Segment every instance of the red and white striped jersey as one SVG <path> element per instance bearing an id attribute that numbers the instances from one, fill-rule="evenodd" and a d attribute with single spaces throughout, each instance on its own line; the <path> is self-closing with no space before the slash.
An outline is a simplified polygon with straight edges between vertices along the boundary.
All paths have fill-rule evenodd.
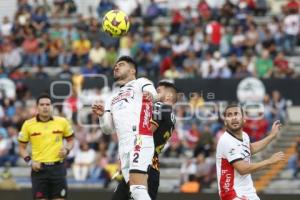
<path id="1" fill-rule="evenodd" d="M 222 200 L 260 200 L 256 193 L 250 173 L 246 175 L 241 175 L 233 168 L 232 163 L 239 160 L 243 160 L 250 163 L 251 152 L 250 151 L 250 140 L 248 135 L 243 131 L 243 140 L 238 139 L 233 135 L 227 131 L 220 137 L 217 145 L 216 156 L 216 164 L 217 170 L 218 184 L 219 194 Z"/>
<path id="2" fill-rule="evenodd" d="M 148 101 L 146 98 L 143 98 L 143 92 L 146 91 L 152 94 L 153 97 L 156 98 L 157 94 L 152 82 L 145 78 L 138 78 L 140 79 L 133 80 L 127 83 L 123 86 L 121 86 L 119 90 L 115 91 L 110 100 L 106 102 L 105 111 L 111 112 L 115 130 L 118 136 L 119 141 L 125 141 L 129 138 L 136 134 L 147 135 L 152 135 L 150 127 L 150 122 L 152 115 L 153 103 Z"/>

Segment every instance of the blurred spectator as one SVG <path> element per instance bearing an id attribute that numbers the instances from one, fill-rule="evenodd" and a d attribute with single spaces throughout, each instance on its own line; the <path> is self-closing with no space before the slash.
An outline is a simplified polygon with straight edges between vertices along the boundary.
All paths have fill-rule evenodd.
<path id="1" fill-rule="evenodd" d="M 187 78 L 190 77 L 194 77 L 196 75 L 198 68 L 199 70 L 200 64 L 200 59 L 197 58 L 195 52 L 193 51 L 188 51 L 187 55 L 187 59 L 186 57 L 183 62 L 184 72 L 185 70 L 185 75 Z"/>
<path id="2" fill-rule="evenodd" d="M 205 55 L 205 57 L 203 61 L 202 60 L 201 65 L 199 69 L 199 72 L 203 79 L 204 78 L 208 78 L 209 75 L 212 62 L 212 57 L 211 53 L 207 52 Z"/>
<path id="3" fill-rule="evenodd" d="M 78 112 L 81 108 L 82 107 L 82 103 L 80 101 L 78 97 L 78 92 L 80 92 L 80 90 L 76 90 L 76 88 L 73 88 L 72 91 L 71 96 L 70 96 L 67 98 L 65 100 L 63 104 L 63 112 L 68 119 L 72 119 L 72 120 L 76 125 L 78 122 Z"/>
<path id="4" fill-rule="evenodd" d="M 211 16 L 211 12 L 208 4 L 207 4 L 206 0 L 200 0 L 197 6 L 197 9 L 201 18 L 204 20 L 202 21 L 207 21 Z"/>
<path id="5" fill-rule="evenodd" d="M 200 185 L 197 179 L 194 174 L 191 174 L 190 176 L 189 174 L 188 181 L 182 184 L 180 188 L 180 192 L 185 193 L 198 193 L 200 190 Z"/>
<path id="6" fill-rule="evenodd" d="M 197 181 L 200 185 L 199 189 L 202 188 L 200 189 L 207 187 L 213 179 L 214 178 L 212 174 L 212 168 L 213 162 L 211 162 L 207 159 L 206 159 L 204 154 L 202 153 L 198 153 L 195 157 L 195 158 L 188 160 L 187 163 L 183 163 L 183 164 L 180 171 L 181 171 L 181 182 L 183 183 L 197 180 Z M 194 177 L 196 178 L 191 180 L 191 176 L 196 176 Z"/>
<path id="7" fill-rule="evenodd" d="M 18 133 L 18 127 L 14 126 L 11 126 L 7 127 L 7 130 L 9 138 L 9 150 L 7 158 L 7 162 L 11 165 L 9 166 L 17 166 L 17 162 L 19 158 L 18 145 L 18 139 L 17 141 Z"/>
<path id="8" fill-rule="evenodd" d="M 107 51 L 105 59 L 107 62 L 107 66 L 111 68 L 113 67 L 118 56 L 117 52 L 116 51 L 115 47 L 112 47 L 112 46 L 108 48 Z"/>
<path id="9" fill-rule="evenodd" d="M 96 162 L 95 166 L 91 169 L 91 179 L 96 180 L 103 180 L 105 183 L 106 186 L 110 181 L 110 177 L 108 172 L 106 171 L 105 167 L 108 165 L 109 161 L 107 154 L 107 143 L 105 143 L 102 139 L 99 143 L 99 151 L 96 157 Z"/>
<path id="10" fill-rule="evenodd" d="M 206 27 L 206 33 L 207 33 L 209 38 L 210 52 L 212 53 L 218 50 L 219 49 L 222 36 L 223 30 L 222 26 L 218 21 L 214 20 L 213 19 Z"/>
<path id="11" fill-rule="evenodd" d="M 39 66 L 35 66 L 36 74 L 35 72 L 35 77 L 38 79 L 47 79 L 49 77 L 47 73 L 44 71 L 44 67 L 41 65 L 37 65 Z"/>
<path id="12" fill-rule="evenodd" d="M 280 92 L 276 90 L 275 90 L 273 91 L 272 92 L 271 99 L 272 109 L 272 113 L 273 121 L 278 120 L 284 121 L 286 118 L 286 101 L 282 96 Z"/>
<path id="13" fill-rule="evenodd" d="M 165 71 L 163 77 L 169 79 L 173 79 L 180 78 L 181 76 L 181 75 L 178 69 L 173 65 L 172 64 L 171 68 Z"/>
<path id="14" fill-rule="evenodd" d="M 288 163 L 288 168 L 292 170 L 293 172 L 293 178 L 297 179 L 299 178 L 300 168 L 300 137 L 299 137 L 296 142 L 295 149 L 296 149 L 296 153 L 291 157 L 289 158 Z"/>
<path id="15" fill-rule="evenodd" d="M 82 33 L 79 37 L 79 39 L 74 41 L 72 45 L 73 52 L 73 56 L 72 63 L 76 65 L 81 65 L 85 63 L 87 63 L 88 58 L 88 54 L 90 50 L 91 46 L 91 43 Z"/>
<path id="16" fill-rule="evenodd" d="M 2 37 L 7 37 L 11 35 L 13 27 L 13 23 L 11 23 L 11 22 L 8 17 L 9 16 L 4 16 L 1 24 L 0 25 L 0 35 L 4 36 Z"/>
<path id="17" fill-rule="evenodd" d="M 64 52 L 62 52 L 63 44 L 62 40 L 60 39 L 54 39 L 50 41 L 47 48 L 48 52 L 48 64 L 51 66 L 58 66 L 59 62 L 67 61 L 68 60 Z"/>
<path id="18" fill-rule="evenodd" d="M 274 67 L 275 65 L 274 72 L 274 77 L 279 78 L 285 78 L 289 77 L 289 78 L 293 76 L 294 72 L 294 71 L 291 67 L 283 52 L 279 52 L 276 57 L 274 61 Z"/>
<path id="19" fill-rule="evenodd" d="M 95 67 L 92 61 L 88 61 L 88 62 L 81 70 L 81 74 L 84 75 L 90 75 L 97 74 L 98 72 L 97 68 Z"/>
<path id="20" fill-rule="evenodd" d="M 146 24 L 149 25 L 153 24 L 152 23 L 152 20 L 156 20 L 154 19 L 157 18 L 161 13 L 161 11 L 158 4 L 154 1 L 156 0 L 150 0 L 150 4 L 149 5 L 146 9 L 145 15 L 144 19 Z"/>
<path id="21" fill-rule="evenodd" d="M 6 71 L 10 71 L 15 69 L 15 68 L 20 66 L 22 61 L 22 59 L 20 51 L 16 48 L 13 47 L 13 44 L 5 44 L 7 45 L 3 45 L 3 52 L 2 56 L 3 62 L 2 60 L 2 65 L 5 69 Z M 0 56 L 1 58 L 1 54 L 0 52 Z"/>
<path id="22" fill-rule="evenodd" d="M 172 16 L 171 29 L 170 33 L 172 34 L 176 33 L 180 33 L 181 32 L 181 28 L 184 21 L 184 17 L 183 16 L 180 12 L 179 10 L 172 10 Z"/>
<path id="23" fill-rule="evenodd" d="M 9 140 L 7 138 L 7 133 L 5 129 L 1 127 L 0 128 L 0 166 L 4 166 L 7 161 L 8 161 L 9 155 L 9 148 L 10 150 L 9 144 Z"/>
<path id="24" fill-rule="evenodd" d="M 189 105 L 191 106 L 192 112 L 195 112 L 193 113 L 197 112 L 197 108 L 198 109 L 203 106 L 204 106 L 205 103 L 204 100 L 203 96 L 201 95 L 197 92 L 193 93 L 191 93 L 190 98 Z"/>
<path id="25" fill-rule="evenodd" d="M 55 23 L 54 22 L 53 27 L 49 32 L 49 33 L 51 40 L 61 40 L 63 36 L 63 34 L 62 27 L 60 23 Z"/>
<path id="26" fill-rule="evenodd" d="M 283 22 L 284 24 L 285 39 L 284 40 L 284 48 L 285 52 L 289 55 L 294 55 L 295 53 L 295 47 L 297 43 L 297 35 L 299 34 L 300 28 L 300 22 L 299 15 L 294 11 L 290 11 L 288 15 L 285 17 Z"/>
<path id="27" fill-rule="evenodd" d="M 213 149 L 213 142 L 214 144 L 213 136 L 211 132 L 210 127 L 208 124 L 205 124 L 199 141 L 194 152 L 194 154 L 195 156 L 199 154 L 200 153 L 204 153 L 206 157 L 210 155 L 210 154 Z"/>
<path id="28" fill-rule="evenodd" d="M 181 182 L 180 180 L 181 184 L 182 184 L 189 181 L 190 177 L 191 176 L 195 175 L 197 171 L 197 167 L 196 164 L 193 159 L 188 159 L 188 160 L 183 163 L 182 163 L 180 171 L 181 177 Z"/>
<path id="29" fill-rule="evenodd" d="M 249 26 L 249 28 L 245 34 L 246 38 L 245 39 L 245 44 L 248 50 L 251 50 L 249 51 L 254 52 L 256 46 L 259 41 L 259 36 L 256 25 L 252 23 Z"/>
<path id="30" fill-rule="evenodd" d="M 259 141 L 259 140 L 263 139 L 263 138 L 267 132 L 268 131 L 268 127 L 269 125 L 267 120 L 263 118 L 259 119 L 259 120 L 249 118 L 251 119 L 247 119 L 244 125 L 244 131 L 248 133 L 250 138 L 251 142 Z"/>
<path id="31" fill-rule="evenodd" d="M 289 2 L 285 5 L 284 6 L 285 11 L 289 13 L 289 12 L 298 13 L 299 11 L 300 4 L 298 0 L 289 0 Z"/>
<path id="32" fill-rule="evenodd" d="M 106 54 L 106 49 L 102 47 L 100 42 L 96 41 L 94 44 L 93 48 L 90 50 L 89 54 L 89 58 L 93 63 L 99 67 L 100 67 L 103 62 L 104 58 L 105 60 Z"/>
<path id="33" fill-rule="evenodd" d="M 213 57 L 213 59 L 211 61 L 211 78 L 218 78 L 216 77 L 225 78 L 229 78 L 231 75 L 231 73 L 229 69 L 228 68 L 226 59 L 223 57 L 221 55 L 219 51 L 215 51 Z"/>
<path id="34" fill-rule="evenodd" d="M 236 69 L 236 71 L 234 75 L 235 78 L 242 79 L 248 77 L 252 75 L 248 70 L 246 65 L 242 64 Z"/>
<path id="35" fill-rule="evenodd" d="M 268 7 L 267 0 L 257 0 L 259 1 L 255 1 L 255 10 L 256 14 L 260 15 L 264 15 L 267 11 Z"/>
<path id="36" fill-rule="evenodd" d="M 16 14 L 15 17 L 19 25 L 23 27 L 29 24 L 31 17 L 31 15 L 29 11 L 25 9 L 19 9 Z"/>
<path id="37" fill-rule="evenodd" d="M 241 63 L 238 58 L 236 54 L 232 53 L 234 54 L 231 54 L 230 58 L 229 56 L 228 66 L 232 74 L 235 74 L 236 73 L 238 68 L 241 67 L 242 64 Z"/>
<path id="38" fill-rule="evenodd" d="M 82 14 L 78 14 L 77 16 L 77 20 L 74 24 L 73 26 L 79 31 L 82 32 L 87 32 L 85 31 L 89 30 L 89 28 L 83 15 Z"/>
<path id="39" fill-rule="evenodd" d="M 99 18 L 102 18 L 105 14 L 107 12 L 113 9 L 114 5 L 113 1 L 111 0 L 101 0 L 99 3 L 97 10 L 97 11 Z"/>
<path id="40" fill-rule="evenodd" d="M 30 65 L 37 65 L 38 63 L 38 56 L 39 42 L 37 38 L 35 38 L 33 34 L 29 34 L 25 39 L 22 45 L 24 52 L 24 60 L 25 64 Z"/>
<path id="41" fill-rule="evenodd" d="M 172 134 L 170 139 L 169 140 L 169 144 L 166 149 L 164 153 L 163 151 L 163 156 L 166 157 L 170 157 L 179 158 L 183 153 L 183 147 L 176 131 L 175 130 Z"/>
<path id="42" fill-rule="evenodd" d="M 70 14 L 75 12 L 77 8 L 76 9 L 76 5 L 73 0 L 54 0 L 54 10 L 53 8 L 54 12 L 54 16 L 63 16 L 68 17 Z"/>
<path id="43" fill-rule="evenodd" d="M 48 18 L 45 11 L 43 7 L 38 7 L 32 15 L 32 17 L 31 15 L 32 25 L 37 32 L 36 34 L 39 35 L 43 32 L 45 32 L 49 25 Z"/>
<path id="44" fill-rule="evenodd" d="M 231 52 L 235 54 L 239 57 L 241 57 L 242 56 L 244 51 L 243 51 L 245 47 L 246 39 L 245 34 L 243 32 L 243 28 L 242 26 L 238 26 L 235 30 L 234 35 L 232 37 L 232 48 Z"/>
<path id="45" fill-rule="evenodd" d="M 72 42 L 79 39 L 79 35 L 78 30 L 72 25 L 74 24 L 66 24 L 62 30 L 62 37 L 64 40 L 68 40 L 66 39 L 70 38 Z"/>
<path id="46" fill-rule="evenodd" d="M 28 3 L 28 0 L 18 0 L 18 10 L 24 10 L 30 12 L 32 10 L 32 6 Z"/>
<path id="47" fill-rule="evenodd" d="M 137 8 L 139 4 L 139 1 L 133 0 L 125 0 L 127 1 L 121 0 L 115 0 L 114 2 L 118 8 L 126 13 L 126 14 L 131 15 Z"/>
<path id="48" fill-rule="evenodd" d="M 207 158 L 206 158 L 204 153 L 198 153 L 198 155 L 196 155 L 196 162 L 195 160 L 197 167 L 196 176 L 198 180 L 199 181 L 202 188 L 207 188 L 210 184 L 214 178 L 213 175 L 212 171 L 212 167 L 214 163 L 212 160 L 212 162 Z"/>
<path id="49" fill-rule="evenodd" d="M 89 147 L 87 143 L 84 143 L 80 145 L 80 149 L 79 150 L 75 156 L 75 158 L 73 166 L 73 172 L 75 180 L 79 181 L 83 181 L 87 179 L 90 171 L 95 161 L 96 155 L 95 151 Z"/>
<path id="50" fill-rule="evenodd" d="M 261 57 L 257 59 L 255 66 L 256 72 L 257 77 L 262 78 L 270 78 L 272 74 L 273 70 L 273 61 L 271 59 L 267 50 L 264 50 L 262 53 Z"/>
<path id="51" fill-rule="evenodd" d="M 60 72 L 58 77 L 60 78 L 58 79 L 67 79 L 71 80 L 73 74 L 71 70 L 70 71 L 70 66 L 67 64 L 63 64 L 62 67 L 62 71 Z"/>

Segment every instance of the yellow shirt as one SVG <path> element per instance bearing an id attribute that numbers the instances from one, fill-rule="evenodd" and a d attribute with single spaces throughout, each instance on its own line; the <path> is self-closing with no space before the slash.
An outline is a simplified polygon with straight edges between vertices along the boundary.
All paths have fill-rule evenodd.
<path id="1" fill-rule="evenodd" d="M 72 46 L 74 51 L 78 54 L 82 55 L 83 54 L 87 54 L 89 51 L 91 47 L 91 44 L 89 40 L 76 40 L 78 41 L 74 41 Z"/>
<path id="2" fill-rule="evenodd" d="M 54 162 L 62 160 L 59 156 L 59 152 L 63 145 L 63 138 L 67 138 L 73 136 L 73 131 L 69 122 L 65 118 L 61 117 L 52 117 L 49 121 L 45 122 L 39 120 L 38 116 L 25 121 L 22 127 L 18 137 L 19 142 L 25 143 L 30 142 L 32 147 L 32 160 L 40 162 Z"/>

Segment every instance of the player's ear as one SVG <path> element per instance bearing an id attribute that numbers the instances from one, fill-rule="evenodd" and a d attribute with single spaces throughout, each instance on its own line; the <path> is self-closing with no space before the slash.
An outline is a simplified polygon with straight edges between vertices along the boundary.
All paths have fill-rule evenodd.
<path id="1" fill-rule="evenodd" d="M 136 70 L 133 68 L 130 69 L 131 74 L 135 74 L 134 75 L 136 74 Z"/>

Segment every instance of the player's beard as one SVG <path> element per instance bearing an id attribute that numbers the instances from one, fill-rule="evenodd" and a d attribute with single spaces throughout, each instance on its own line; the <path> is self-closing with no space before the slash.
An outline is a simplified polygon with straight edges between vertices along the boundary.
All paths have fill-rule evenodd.
<path id="1" fill-rule="evenodd" d="M 127 78 L 127 75 L 125 74 L 121 75 L 120 75 L 116 77 L 115 75 L 114 78 L 115 83 L 116 82 L 121 81 Z"/>
<path id="2" fill-rule="evenodd" d="M 244 123 L 242 122 L 240 122 L 238 126 L 235 127 L 230 124 L 228 124 L 226 128 L 230 131 L 233 132 L 238 132 L 242 130 Z"/>

